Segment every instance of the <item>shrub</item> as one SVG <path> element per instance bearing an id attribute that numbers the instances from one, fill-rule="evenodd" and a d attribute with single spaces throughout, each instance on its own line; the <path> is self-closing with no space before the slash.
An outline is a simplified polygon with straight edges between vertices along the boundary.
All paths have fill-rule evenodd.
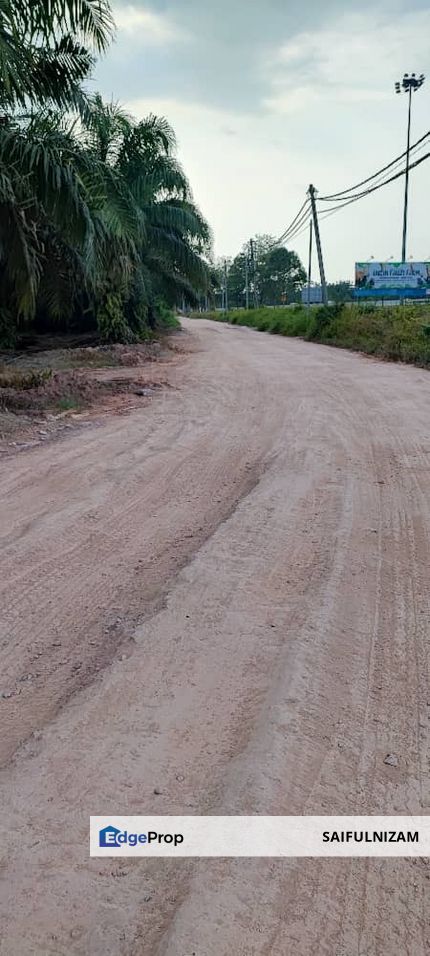
<path id="1" fill-rule="evenodd" d="M 394 306 L 381 308 L 374 304 L 345 305 L 341 303 L 309 309 L 301 305 L 272 309 L 234 310 L 228 313 L 210 313 L 203 317 L 238 325 L 247 325 L 258 330 L 286 336 L 299 336 L 306 339 L 364 352 L 395 361 L 411 362 L 423 366 L 430 366 L 430 320 L 430 307 L 426 304 Z"/>
<path id="2" fill-rule="evenodd" d="M 51 379 L 52 375 L 52 369 L 48 368 L 49 369 L 31 370 L 8 369 L 0 371 L 0 388 L 14 389 L 19 390 L 27 390 L 41 386 Z"/>
<path id="3" fill-rule="evenodd" d="M 119 294 L 110 292 L 106 295 L 102 304 L 97 312 L 97 323 L 100 334 L 101 340 L 108 343 L 123 342 L 130 343 L 135 341 L 135 336 L 127 322 L 125 317 L 122 296 Z"/>

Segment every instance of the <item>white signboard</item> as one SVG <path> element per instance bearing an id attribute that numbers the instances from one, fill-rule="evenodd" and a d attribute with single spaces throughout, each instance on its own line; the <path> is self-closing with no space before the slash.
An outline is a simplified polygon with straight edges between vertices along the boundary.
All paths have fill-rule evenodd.
<path id="1" fill-rule="evenodd" d="M 383 262 L 371 261 L 369 262 L 358 262 L 355 266 L 355 288 L 369 289 L 388 288 L 397 288 L 430 289 L 430 262 Z"/>

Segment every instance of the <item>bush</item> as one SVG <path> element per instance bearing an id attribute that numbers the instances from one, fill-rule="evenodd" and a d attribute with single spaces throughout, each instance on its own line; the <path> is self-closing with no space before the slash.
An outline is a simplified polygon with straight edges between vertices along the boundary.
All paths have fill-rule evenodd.
<path id="1" fill-rule="evenodd" d="M 122 342 L 129 343 L 135 340 L 135 336 L 127 322 L 124 313 L 124 308 L 122 296 L 116 293 L 111 292 L 105 295 L 103 302 L 97 312 L 97 325 L 100 333 L 101 341 L 108 343 Z"/>
<path id="2" fill-rule="evenodd" d="M 28 370 L 10 369 L 0 370 L 0 388 L 20 390 L 29 390 L 43 385 L 52 378 L 52 369 L 48 368 L 46 369 L 38 369 Z"/>
<path id="3" fill-rule="evenodd" d="M 19 331 L 18 326 L 11 312 L 5 308 L 0 308 L 0 348 L 5 349 L 14 349 L 19 341 Z"/>
<path id="4" fill-rule="evenodd" d="M 171 330 L 180 328 L 180 323 L 179 321 L 173 312 L 162 300 L 157 300 L 157 327 L 163 330 Z"/>
<path id="5" fill-rule="evenodd" d="M 228 313 L 198 313 L 197 317 L 229 322 L 236 325 L 246 325 L 257 330 L 287 336 L 299 336 L 306 339 L 364 352 L 395 361 L 409 362 L 423 366 L 430 366 L 430 306 L 424 304 L 393 306 L 381 308 L 372 303 L 368 304 L 348 305 L 339 303 L 309 309 L 301 305 L 290 307 L 234 310 Z"/>

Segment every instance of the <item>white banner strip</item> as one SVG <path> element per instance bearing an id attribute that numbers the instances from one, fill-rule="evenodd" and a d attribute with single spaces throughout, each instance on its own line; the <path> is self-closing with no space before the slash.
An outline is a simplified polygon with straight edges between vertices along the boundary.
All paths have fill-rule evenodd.
<path id="1" fill-rule="evenodd" d="M 430 816 L 254 816 L 92 816 L 90 822 L 90 855 L 100 857 L 294 857 L 405 857 L 430 856 Z"/>

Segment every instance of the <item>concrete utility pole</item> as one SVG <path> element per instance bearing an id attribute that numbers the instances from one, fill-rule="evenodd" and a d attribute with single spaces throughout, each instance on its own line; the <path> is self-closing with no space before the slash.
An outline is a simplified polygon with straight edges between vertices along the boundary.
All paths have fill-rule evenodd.
<path id="1" fill-rule="evenodd" d="M 251 269 L 253 292 L 253 300 L 254 308 L 257 308 L 258 304 L 257 299 L 257 294 L 255 272 L 255 268 L 254 245 L 254 241 L 252 238 L 250 241 L 250 255 Z"/>
<path id="2" fill-rule="evenodd" d="M 313 226 L 311 220 L 309 230 L 309 247 L 308 270 L 308 281 L 307 288 L 308 308 L 310 308 L 311 284 L 312 257 L 313 233 Z"/>
<path id="3" fill-rule="evenodd" d="M 246 310 L 249 310 L 249 252 L 247 247 L 245 257 L 245 298 Z"/>
<path id="4" fill-rule="evenodd" d="M 327 289 L 322 252 L 319 228 L 315 198 L 315 188 L 311 183 L 308 192 L 311 202 L 313 221 L 314 230 L 317 249 L 321 284 L 322 290 L 322 297 L 324 305 L 328 305 L 328 300 Z"/>
<path id="5" fill-rule="evenodd" d="M 407 134 L 406 164 L 405 179 L 404 211 L 403 216 L 402 249 L 402 262 L 406 262 L 407 219 L 408 209 L 409 176 L 410 146 L 411 112 L 412 93 L 421 87 L 425 79 L 422 73 L 418 78 L 414 72 L 411 75 L 405 74 L 402 81 L 396 82 L 395 87 L 397 93 L 401 93 L 402 90 L 408 94 L 408 111 Z"/>
<path id="6" fill-rule="evenodd" d="M 228 311 L 228 298 L 227 277 L 227 262 L 225 258 L 224 260 L 224 309 L 227 313 Z"/>

